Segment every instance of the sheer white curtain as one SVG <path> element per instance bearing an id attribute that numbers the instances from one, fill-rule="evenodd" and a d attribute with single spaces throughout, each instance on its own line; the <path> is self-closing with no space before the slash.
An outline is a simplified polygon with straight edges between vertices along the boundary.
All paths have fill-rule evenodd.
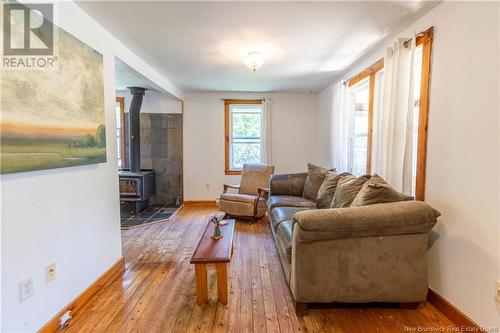
<path id="1" fill-rule="evenodd" d="M 350 135 L 353 121 L 354 103 L 353 97 L 349 88 L 344 83 L 344 81 L 340 81 L 333 87 L 332 102 L 333 107 L 332 109 L 331 140 L 332 144 L 331 148 L 332 166 L 341 172 L 348 171 L 350 166 Z"/>
<path id="2" fill-rule="evenodd" d="M 272 164 L 272 159 L 271 136 L 271 119 L 272 103 L 272 99 L 265 98 L 262 105 L 263 106 L 262 111 L 261 124 L 262 128 L 261 149 L 261 162 L 265 164 Z"/>
<path id="3" fill-rule="evenodd" d="M 397 190 L 407 193 L 411 193 L 412 159 L 413 144 L 412 140 L 413 120 L 413 62 L 415 46 L 415 38 L 405 46 L 405 40 L 399 39 L 388 49 L 384 58 L 384 74 L 382 96 L 379 110 L 374 113 L 374 124 L 372 154 L 372 172 L 380 174 Z"/>

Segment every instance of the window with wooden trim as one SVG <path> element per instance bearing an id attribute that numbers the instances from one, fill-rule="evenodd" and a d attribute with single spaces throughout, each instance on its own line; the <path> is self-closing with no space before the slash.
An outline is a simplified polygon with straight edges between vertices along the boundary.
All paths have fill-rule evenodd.
<path id="1" fill-rule="evenodd" d="M 263 144 L 263 109 L 262 100 L 225 100 L 225 174 L 240 174 L 244 163 L 261 163 Z"/>
<path id="2" fill-rule="evenodd" d="M 376 74 L 383 69 L 383 59 L 382 59 L 357 75 L 348 81 L 348 85 L 351 89 L 354 105 L 354 110 L 349 148 L 350 150 L 349 158 L 350 172 L 358 176 L 371 173 L 371 150 L 373 131 L 373 112 L 374 96 L 377 90 L 381 88 L 379 84 L 380 80 L 376 80 Z"/>
<path id="3" fill-rule="evenodd" d="M 117 153 L 117 164 L 119 169 L 124 168 L 125 150 L 125 134 L 124 113 L 125 109 L 124 102 L 124 97 L 116 97 L 115 111 L 116 119 L 116 131 Z"/>
<path id="4" fill-rule="evenodd" d="M 425 197 L 425 187 L 428 119 L 429 105 L 430 75 L 431 56 L 433 36 L 433 26 L 417 36 L 414 56 L 413 81 L 413 133 L 412 137 L 413 143 L 413 155 L 411 195 L 414 195 L 417 200 L 423 201 Z M 384 62 L 382 58 L 381 60 L 347 81 L 348 86 L 352 89 L 355 106 L 354 111 L 353 131 L 351 150 L 351 173 L 359 175 L 372 172 L 371 167 L 371 153 L 373 130 L 373 116 L 374 100 L 377 96 L 381 98 L 380 89 L 383 73 Z M 368 90 L 368 111 L 366 117 L 366 96 Z M 362 167 L 366 162 L 366 169 Z M 370 88 L 366 87 L 368 81 Z"/>

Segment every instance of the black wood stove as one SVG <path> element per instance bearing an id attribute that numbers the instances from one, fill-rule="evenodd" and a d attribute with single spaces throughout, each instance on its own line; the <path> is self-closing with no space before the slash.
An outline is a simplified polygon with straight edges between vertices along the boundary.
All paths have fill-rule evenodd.
<path id="1" fill-rule="evenodd" d="M 149 199 L 155 192 L 155 175 L 153 170 L 142 170 L 138 172 L 132 172 L 128 170 L 121 170 L 119 173 L 119 181 L 121 208 L 125 211 L 133 213 L 139 213 L 148 207 L 149 203 Z"/>
<path id="2" fill-rule="evenodd" d="M 155 194 L 155 177 L 154 170 L 150 169 L 141 170 L 140 165 L 140 111 L 144 94 L 147 89 L 139 87 L 129 87 L 130 91 L 133 97 L 131 103 L 129 113 L 129 122 L 128 135 L 127 139 L 129 143 L 129 163 L 130 169 L 122 170 L 119 171 L 119 181 L 121 210 L 130 213 L 139 213 L 148 207 L 150 197 Z"/>

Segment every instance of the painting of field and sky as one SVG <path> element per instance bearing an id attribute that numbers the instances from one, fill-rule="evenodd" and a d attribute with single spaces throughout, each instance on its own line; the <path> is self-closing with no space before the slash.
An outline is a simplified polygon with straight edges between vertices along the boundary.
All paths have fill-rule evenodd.
<path id="1" fill-rule="evenodd" d="M 59 28 L 53 27 L 59 29 L 58 36 L 59 62 L 57 70 L 20 70 L 2 69 L 1 84 L 0 145 L 0 170 L 2 174 L 106 162 L 106 153 L 104 107 L 103 60 L 101 54 Z"/>

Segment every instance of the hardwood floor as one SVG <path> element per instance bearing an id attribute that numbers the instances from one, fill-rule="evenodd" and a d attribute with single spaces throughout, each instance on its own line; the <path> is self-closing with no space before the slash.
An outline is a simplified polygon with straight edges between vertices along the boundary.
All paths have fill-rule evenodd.
<path id="1" fill-rule="evenodd" d="M 268 224 L 265 219 L 251 225 L 246 222 L 237 221 L 235 234 L 234 253 L 229 269 L 229 302 L 226 306 L 217 302 L 216 278 L 213 270 L 208 274 L 209 303 L 202 306 L 196 304 L 194 268 L 189 261 L 209 215 L 215 211 L 215 207 L 206 205 L 190 205 L 184 207 L 171 221 L 129 230 L 122 232 L 123 253 L 126 260 L 126 269 L 97 293 L 70 322 L 64 332 L 267 332 L 405 332 L 405 327 L 446 327 L 454 324 L 429 303 L 421 304 L 417 310 L 407 310 L 384 306 L 346 306 L 311 310 L 308 316 L 300 317 L 295 316 L 291 297 Z"/>

